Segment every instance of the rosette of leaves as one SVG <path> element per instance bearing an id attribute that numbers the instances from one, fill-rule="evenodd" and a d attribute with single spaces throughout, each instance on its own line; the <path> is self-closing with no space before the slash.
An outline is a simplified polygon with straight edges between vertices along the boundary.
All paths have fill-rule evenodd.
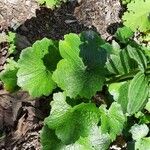
<path id="1" fill-rule="evenodd" d="M 66 2 L 68 0 L 36 0 L 41 4 L 46 4 L 46 6 L 53 9 L 55 7 L 56 7 L 60 6 L 62 2 Z"/>
<path id="2" fill-rule="evenodd" d="M 134 0 L 130 2 L 127 6 L 127 10 L 124 14 L 122 18 L 124 22 L 124 25 L 128 27 L 133 31 L 135 31 L 139 30 L 141 32 L 146 32 L 150 30 L 150 1 L 148 0 Z"/>
<path id="3" fill-rule="evenodd" d="M 18 76 L 17 84 L 24 90 L 28 91 L 32 97 L 39 97 L 43 95 L 48 95 L 56 88 L 56 84 L 55 83 L 52 79 L 52 74 L 56 67 L 57 63 L 61 58 L 59 54 L 58 47 L 58 42 L 53 41 L 46 38 L 45 38 L 40 41 L 36 41 L 33 45 L 32 47 L 29 47 L 23 50 L 18 61 L 18 67 L 17 78 Z"/>
<path id="4" fill-rule="evenodd" d="M 65 91 L 66 95 L 72 98 L 79 96 L 87 98 L 91 98 L 96 92 L 97 91 L 101 90 L 105 80 L 105 68 L 104 68 L 107 58 L 107 51 L 101 46 L 106 43 L 101 39 L 101 37 L 94 32 L 92 31 L 86 31 L 88 32 L 84 32 L 79 35 L 70 33 L 72 34 L 65 35 L 64 40 L 59 41 L 59 47 L 60 53 L 63 59 L 58 63 L 57 68 L 53 74 L 53 79 L 57 84 L 57 85 Z"/>

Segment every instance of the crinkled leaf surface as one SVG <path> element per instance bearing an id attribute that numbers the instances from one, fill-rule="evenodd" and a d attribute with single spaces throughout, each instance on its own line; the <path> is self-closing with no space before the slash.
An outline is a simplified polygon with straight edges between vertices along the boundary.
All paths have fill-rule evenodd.
<path id="1" fill-rule="evenodd" d="M 108 134 L 102 134 L 100 130 L 96 125 L 90 132 L 89 136 L 84 138 L 83 137 L 79 137 L 81 138 L 76 142 L 73 144 L 71 144 L 65 147 L 63 150 L 107 150 L 111 142 L 110 138 Z"/>
<path id="2" fill-rule="evenodd" d="M 62 150 L 60 149 L 64 146 L 63 145 L 60 140 L 59 140 L 55 134 L 55 131 L 50 129 L 49 129 L 47 125 L 43 125 L 45 126 L 43 127 L 40 135 L 40 139 L 42 146 L 42 150 Z"/>
<path id="3" fill-rule="evenodd" d="M 133 1 L 127 5 L 128 11 L 124 13 L 123 18 L 122 18 L 124 22 L 124 25 L 130 28 L 134 31 L 138 30 L 137 29 L 142 32 L 146 32 L 146 31 L 150 30 L 150 16 L 149 18 L 150 12 L 150 1 L 148 0 L 137 0 Z"/>
<path id="4" fill-rule="evenodd" d="M 52 73 L 56 65 L 60 58 L 59 53 L 57 46 L 57 43 L 53 42 L 53 41 L 46 38 L 43 39 L 43 40 L 35 42 L 32 47 L 27 48 L 23 50 L 20 56 L 20 58 L 18 62 L 19 66 L 19 69 L 17 74 L 18 80 L 18 85 L 24 90 L 29 91 L 30 95 L 34 97 L 38 97 L 44 95 L 49 95 L 56 86 L 55 82 L 52 79 Z M 55 61 L 53 61 L 54 59 L 55 57 Z"/>
<path id="5" fill-rule="evenodd" d="M 64 59 L 59 62 L 57 66 L 57 68 L 53 75 L 54 80 L 58 85 L 60 87 L 64 90 L 69 97 L 74 98 L 79 95 L 82 97 L 91 98 L 96 92 L 97 91 L 101 90 L 102 87 L 105 80 L 105 76 L 104 78 L 105 72 L 104 67 L 106 60 L 107 55 L 106 54 L 106 50 L 100 46 L 105 43 L 104 42 L 97 34 L 92 31 L 87 31 L 89 32 L 84 32 L 79 36 L 75 34 L 70 33 L 72 34 L 65 35 L 65 39 L 59 43 L 59 47 L 61 55 Z"/>
<path id="6" fill-rule="evenodd" d="M 116 136 L 120 134 L 121 134 L 121 133 L 123 129 L 124 124 L 126 120 L 125 114 L 124 116 L 121 106 L 118 103 L 114 102 L 110 107 L 108 111 L 105 106 L 106 105 L 102 105 L 100 108 L 101 114 L 101 125 L 102 133 L 108 133 L 110 136 L 113 142 L 114 139 L 115 141 Z"/>
<path id="7" fill-rule="evenodd" d="M 135 125 L 131 127 L 130 131 L 132 135 L 132 137 L 134 140 L 138 140 L 146 136 L 147 136 L 147 135 L 149 131 L 149 129 L 147 125 L 145 124 L 140 124 L 142 125 L 135 124 Z"/>
<path id="8" fill-rule="evenodd" d="M 62 142 L 66 144 L 70 144 L 73 143 L 78 140 L 80 136 L 83 137 L 87 137 L 90 133 L 91 129 L 98 124 L 100 118 L 99 109 L 93 104 L 88 104 L 82 103 L 74 107 L 69 106 L 65 101 L 64 95 L 61 93 L 57 93 L 59 94 L 54 95 L 54 101 L 51 103 L 52 109 L 50 116 L 45 119 L 45 123 L 47 124 L 50 129 L 55 129 L 55 132 L 58 138 L 61 139 Z M 60 111 L 60 112 L 57 111 L 61 110 Z M 62 102 L 59 101 L 64 101 Z"/>
<path id="9" fill-rule="evenodd" d="M 18 69 L 17 64 L 16 62 L 12 60 L 8 60 L 8 62 L 5 67 L 5 68 L 0 74 L 0 81 L 1 79 L 4 85 L 4 87 L 7 91 L 12 92 L 13 92 L 18 88 L 17 83 L 17 74 L 16 76 Z"/>
<path id="10" fill-rule="evenodd" d="M 46 122 L 48 122 L 50 128 L 54 129 L 58 127 L 59 126 L 61 125 L 64 120 L 69 119 L 67 118 L 69 114 L 68 113 L 69 110 L 73 108 L 71 106 L 67 104 L 66 99 L 66 97 L 64 93 L 58 92 L 60 93 L 57 93 L 53 95 L 53 100 L 55 100 L 51 102 L 51 110 L 50 115 L 46 120 Z"/>
<path id="11" fill-rule="evenodd" d="M 148 91 L 148 82 L 147 78 L 144 73 L 140 72 L 139 73 L 138 72 L 132 80 L 131 80 L 128 91 L 128 102 L 127 111 L 129 114 L 133 114 L 137 112 L 143 108 L 147 101 L 148 93 L 149 89 Z"/>
<path id="12" fill-rule="evenodd" d="M 84 138 L 87 139 L 87 144 L 88 142 L 90 146 L 95 150 L 107 150 L 111 142 L 111 140 L 109 134 L 103 134 L 100 127 L 99 129 L 98 126 L 96 126 L 92 128 L 88 137 Z"/>
<path id="13" fill-rule="evenodd" d="M 55 134 L 55 131 L 50 129 L 49 129 L 47 125 L 45 125 L 42 130 L 41 135 L 41 141 L 43 150 L 49 150 L 53 149 L 58 150 L 107 150 L 110 144 L 110 138 L 108 134 L 102 134 L 99 128 L 96 126 L 91 130 L 89 136 L 87 137 L 81 137 L 74 143 L 67 145 L 66 145 L 59 140 Z"/>

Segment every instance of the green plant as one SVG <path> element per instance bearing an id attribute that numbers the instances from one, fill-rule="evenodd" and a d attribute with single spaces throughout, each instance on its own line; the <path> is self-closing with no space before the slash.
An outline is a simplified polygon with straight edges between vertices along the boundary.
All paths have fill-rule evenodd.
<path id="1" fill-rule="evenodd" d="M 134 0 L 129 3 L 128 3 L 127 7 L 127 11 L 124 14 L 122 18 L 123 20 L 124 25 L 128 27 L 132 30 L 135 31 L 139 30 L 141 32 L 146 32 L 150 30 L 150 8 L 149 10 L 150 5 L 150 1 L 148 0 Z"/>
<path id="2" fill-rule="evenodd" d="M 124 4 L 124 5 L 129 3 L 134 0 L 121 0 L 122 4 Z"/>
<path id="3" fill-rule="evenodd" d="M 47 7 L 54 9 L 52 8 L 56 7 L 61 6 L 59 5 L 63 2 L 66 2 L 68 0 L 37 0 L 37 2 L 41 3 L 39 4 L 44 4 L 45 3 Z"/>
<path id="4" fill-rule="evenodd" d="M 16 33 L 12 32 L 8 32 L 8 34 L 6 38 L 8 43 L 9 43 L 9 47 L 8 51 L 9 55 L 13 53 L 15 53 L 16 49 L 16 42 L 15 44 L 16 40 Z"/>
<path id="5" fill-rule="evenodd" d="M 149 49 L 143 47 L 132 40 L 133 33 L 129 28 L 123 27 L 117 31 L 115 35 L 118 42 L 114 41 L 111 44 L 102 39 L 98 34 L 92 31 L 83 32 L 79 35 L 71 33 L 64 36 L 64 40 L 56 41 L 45 38 L 39 41 L 36 41 L 32 46 L 25 49 L 21 52 L 19 60 L 16 62 L 11 60 L 8 63 L 5 70 L 1 73 L 0 78 L 3 82 L 7 90 L 12 91 L 16 90 L 19 87 L 29 92 L 32 97 L 47 96 L 54 93 L 51 108 L 50 115 L 45 119 L 43 128 L 41 134 L 41 142 L 43 146 L 43 150 L 65 150 L 69 149 L 88 150 L 104 150 L 108 149 L 110 145 L 118 136 L 122 136 L 126 141 L 128 143 L 133 143 L 137 149 L 143 150 L 145 148 L 149 147 L 150 141 L 148 136 L 149 132 L 148 126 L 150 122 L 150 116 L 149 112 L 150 108 L 149 101 L 150 57 Z M 93 102 L 93 97 L 97 91 L 101 91 L 105 85 L 108 93 L 102 101 L 100 105 L 96 106 Z M 146 131 L 140 132 L 139 135 L 135 135 L 134 129 L 135 131 L 139 127 Z M 131 138 L 131 132 L 133 137 L 133 141 Z M 61 88 L 62 92 L 57 89 Z M 138 124 L 136 128 L 134 124 Z M 137 140 L 136 136 L 140 137 Z M 143 144 L 142 149 L 140 144 Z"/>

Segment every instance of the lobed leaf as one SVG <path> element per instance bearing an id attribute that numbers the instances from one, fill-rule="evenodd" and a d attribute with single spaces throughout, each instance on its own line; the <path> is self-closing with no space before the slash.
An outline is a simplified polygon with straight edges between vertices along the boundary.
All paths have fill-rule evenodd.
<path id="1" fill-rule="evenodd" d="M 112 141 L 115 140 L 116 136 L 120 134 L 121 134 L 122 130 L 123 130 L 124 124 L 126 120 L 125 114 L 124 116 L 121 106 L 118 103 L 114 102 L 110 107 L 108 111 L 105 107 L 106 106 L 102 106 L 100 107 L 101 115 L 101 127 L 102 133 L 108 133 L 110 136 Z"/>
<path id="2" fill-rule="evenodd" d="M 23 50 L 18 61 L 18 63 L 19 69 L 17 74 L 18 80 L 17 82 L 20 87 L 24 90 L 29 91 L 30 95 L 33 97 L 39 97 L 43 95 L 49 95 L 56 86 L 55 82 L 52 79 L 52 74 L 57 63 L 60 59 L 59 52 L 58 53 L 57 43 L 51 40 L 45 38 L 40 41 L 35 42 L 32 47 L 27 48 Z M 55 62 L 54 60 L 55 57 Z"/>
<path id="3" fill-rule="evenodd" d="M 47 125 L 43 125 L 45 126 L 43 127 L 40 135 L 40 139 L 42 146 L 42 150 L 51 150 L 55 149 L 56 150 L 62 150 L 60 149 L 64 146 L 63 145 L 60 140 L 59 140 L 55 134 L 55 131 L 50 129 L 49 129 Z"/>
<path id="4" fill-rule="evenodd" d="M 67 145 L 66 145 L 59 140 L 55 134 L 55 131 L 50 129 L 49 129 L 47 125 L 45 125 L 42 130 L 41 135 L 41 142 L 43 146 L 43 150 L 48 150 L 52 149 L 59 150 L 92 150 L 107 150 L 110 144 L 110 138 L 108 134 L 102 134 L 100 130 L 97 126 L 92 129 L 88 137 L 81 137 L 74 143 Z"/>
<path id="5" fill-rule="evenodd" d="M 52 106 L 52 110 L 50 114 L 50 116 L 45 119 L 45 123 L 47 124 L 50 129 L 55 129 L 55 132 L 58 138 L 61 139 L 62 142 L 66 144 L 70 144 L 76 142 L 80 137 L 87 137 L 90 133 L 91 129 L 98 124 L 100 118 L 99 113 L 99 109 L 93 104 L 88 104 L 82 103 L 74 107 L 69 106 L 65 101 L 64 96 L 64 94 L 60 93 L 56 94 L 55 93 L 54 100 L 51 105 Z M 60 101 L 64 101 L 60 103 L 59 104 Z M 60 109 L 60 113 L 59 111 Z"/>
<path id="6" fill-rule="evenodd" d="M 104 66 L 106 61 L 107 53 L 105 49 L 100 46 L 104 44 L 104 41 L 95 33 L 91 31 L 87 31 L 89 32 L 84 32 L 79 36 L 75 34 L 70 33 L 72 34 L 65 35 L 65 39 L 62 41 L 60 41 L 59 45 L 60 53 L 63 58 L 58 64 L 56 70 L 53 74 L 53 78 L 60 88 L 61 88 L 65 91 L 66 95 L 72 98 L 79 96 L 87 98 L 91 98 L 96 92 L 102 89 L 103 84 L 105 80 L 105 71 Z"/>

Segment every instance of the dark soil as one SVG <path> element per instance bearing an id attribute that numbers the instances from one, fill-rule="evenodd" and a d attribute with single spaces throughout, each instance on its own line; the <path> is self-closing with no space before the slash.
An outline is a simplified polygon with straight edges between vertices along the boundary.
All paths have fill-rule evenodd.
<path id="1" fill-rule="evenodd" d="M 2 31 L 17 31 L 17 40 L 16 47 L 17 45 L 18 54 L 24 48 L 29 46 L 37 40 L 41 39 L 44 37 L 55 39 L 62 39 L 64 35 L 71 32 L 75 33 L 79 33 L 83 31 L 91 29 L 96 31 L 102 35 L 105 39 L 110 40 L 120 24 L 120 20 L 119 16 L 122 12 L 121 7 L 119 0 L 81 0 L 79 5 L 77 2 L 66 3 L 62 5 L 61 8 L 57 8 L 53 10 L 51 10 L 45 7 L 41 7 L 39 8 L 35 0 L 22 0 L 18 3 L 15 4 L 11 3 L 7 4 L 2 0 L 0 0 L 0 24 Z M 0 84 L 0 131 L 3 131 L 4 136 L 0 140 L 0 149 L 11 150 L 40 150 L 41 146 L 39 140 L 39 133 L 42 127 L 42 123 L 44 118 L 49 115 L 49 105 L 50 97 L 43 97 L 34 101 L 26 92 L 20 91 L 14 94 L 7 93 Z M 0 71 L 2 70 L 8 56 L 7 55 L 8 44 L 6 42 L 2 42 L 0 49 Z"/>

